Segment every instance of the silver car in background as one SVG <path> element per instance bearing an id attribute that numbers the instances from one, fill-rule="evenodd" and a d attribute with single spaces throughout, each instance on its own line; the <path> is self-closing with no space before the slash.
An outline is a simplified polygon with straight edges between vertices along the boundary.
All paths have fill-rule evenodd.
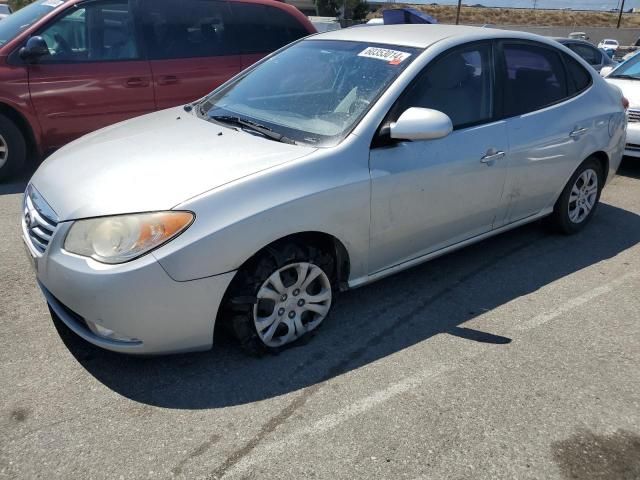
<path id="1" fill-rule="evenodd" d="M 309 37 L 275 53 L 194 104 L 162 111 L 103 129 L 66 146 L 45 161 L 33 177 L 24 196 L 23 238 L 35 265 L 38 282 L 54 316 L 87 341 L 117 352 L 152 354 L 211 349 L 216 323 L 228 323 L 243 347 L 252 352 L 276 351 L 309 334 L 324 322 L 339 291 L 363 285 L 448 252 L 543 217 L 564 233 L 576 233 L 592 219 L 604 184 L 615 174 L 623 155 L 626 119 L 621 94 L 571 51 L 551 40 L 530 34 L 480 28 L 433 25 L 397 25 L 343 30 Z"/>

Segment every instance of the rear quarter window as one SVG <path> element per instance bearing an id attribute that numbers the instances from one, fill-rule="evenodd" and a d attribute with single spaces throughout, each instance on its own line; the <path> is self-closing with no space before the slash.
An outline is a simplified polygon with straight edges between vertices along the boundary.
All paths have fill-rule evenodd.
<path id="1" fill-rule="evenodd" d="M 593 80 L 590 72 L 588 71 L 573 58 L 563 53 L 563 57 L 567 70 L 569 86 L 569 95 L 575 95 L 585 90 L 591 86 Z"/>

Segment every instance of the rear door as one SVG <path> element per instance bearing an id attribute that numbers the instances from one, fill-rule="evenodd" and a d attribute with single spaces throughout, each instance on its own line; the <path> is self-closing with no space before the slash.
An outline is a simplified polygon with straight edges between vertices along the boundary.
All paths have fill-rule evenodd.
<path id="1" fill-rule="evenodd" d="M 239 72 L 241 68 L 241 59 L 236 47 L 236 37 L 231 19 L 231 11 L 229 3 L 215 0 L 141 0 L 141 12 L 145 42 L 151 65 L 157 108 L 161 109 L 191 102 L 207 94 Z"/>
<path id="2" fill-rule="evenodd" d="M 592 76 L 577 61 L 555 48 L 536 42 L 514 40 L 501 42 L 501 57 L 503 64 L 504 115 L 507 119 L 507 128 L 510 151 L 504 196 L 510 200 L 502 224 L 511 223 L 537 214 L 546 208 L 552 207 L 555 198 L 572 172 L 588 154 L 589 136 L 602 128 L 608 128 L 608 121 L 603 122 L 593 107 L 586 92 L 592 84 Z"/>
<path id="3" fill-rule="evenodd" d="M 268 54 L 280 48 L 309 34 L 308 29 L 296 18 L 284 10 L 273 6 L 256 3 L 232 2 L 231 4 L 236 24 L 238 47 L 242 55 L 241 60 L 243 69 L 247 68 Z"/>
<path id="4" fill-rule="evenodd" d="M 41 58 L 39 62 L 28 66 L 30 94 L 43 131 L 44 143 L 51 148 L 59 147 L 80 136 L 94 130 L 153 110 L 155 106 L 150 67 L 141 52 L 130 6 L 128 0 L 100 0 L 84 2 L 66 10 L 37 34 L 42 36 L 49 47 L 50 55 Z"/>

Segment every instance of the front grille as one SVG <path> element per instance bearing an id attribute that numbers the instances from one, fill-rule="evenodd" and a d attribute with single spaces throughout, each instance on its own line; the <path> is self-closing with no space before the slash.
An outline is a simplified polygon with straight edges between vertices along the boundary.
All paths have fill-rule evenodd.
<path id="1" fill-rule="evenodd" d="M 640 144 L 627 143 L 625 147 L 627 150 L 640 151 Z"/>
<path id="2" fill-rule="evenodd" d="M 640 122 L 640 110 L 633 109 L 629 109 L 628 112 L 628 121 L 631 123 Z"/>
<path id="3" fill-rule="evenodd" d="M 56 214 L 37 191 L 30 184 L 25 193 L 24 199 L 22 224 L 25 236 L 30 243 L 34 250 L 40 254 L 44 253 L 52 238 L 58 224 L 58 220 Z"/>

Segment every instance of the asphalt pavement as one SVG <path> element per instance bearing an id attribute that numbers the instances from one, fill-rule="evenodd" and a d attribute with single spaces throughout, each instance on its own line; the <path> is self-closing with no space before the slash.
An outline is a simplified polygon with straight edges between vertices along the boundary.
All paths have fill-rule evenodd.
<path id="1" fill-rule="evenodd" d="M 332 315 L 309 343 L 261 360 L 244 356 L 230 338 L 220 335 L 212 352 L 156 358 L 136 358 L 109 353 L 86 344 L 50 318 L 23 251 L 20 238 L 19 217 L 24 180 L 0 186 L 0 478 L 92 479 L 170 478 L 237 479 L 531 479 L 638 480 L 640 472 L 640 160 L 626 159 L 620 174 L 608 186 L 593 222 L 579 235 L 568 237 L 551 234 L 538 224 L 526 226 L 341 296 Z"/>

